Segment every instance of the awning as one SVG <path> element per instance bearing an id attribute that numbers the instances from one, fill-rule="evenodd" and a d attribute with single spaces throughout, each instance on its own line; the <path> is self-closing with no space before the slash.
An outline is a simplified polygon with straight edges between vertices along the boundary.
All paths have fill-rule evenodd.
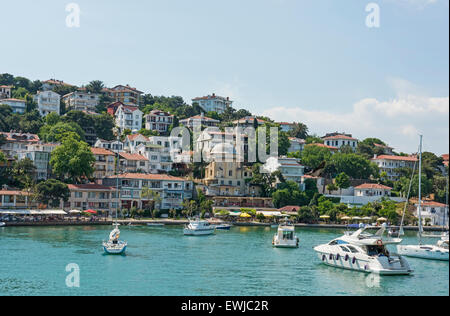
<path id="1" fill-rule="evenodd" d="M 280 212 L 276 211 L 258 211 L 257 214 L 261 214 L 265 216 L 266 217 L 282 217 L 286 215 L 284 215 Z"/>

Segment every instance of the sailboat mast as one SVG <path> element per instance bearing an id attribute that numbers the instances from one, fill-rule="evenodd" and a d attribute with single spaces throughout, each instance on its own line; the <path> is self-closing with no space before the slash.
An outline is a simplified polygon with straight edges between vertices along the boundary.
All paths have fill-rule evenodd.
<path id="1" fill-rule="evenodd" d="M 418 195 L 419 201 L 418 207 L 419 227 L 419 244 L 422 244 L 422 218 L 421 214 L 422 200 L 421 185 L 422 187 L 422 153 L 423 139 L 423 135 L 420 135 L 420 139 L 419 156 L 419 197 Z"/>

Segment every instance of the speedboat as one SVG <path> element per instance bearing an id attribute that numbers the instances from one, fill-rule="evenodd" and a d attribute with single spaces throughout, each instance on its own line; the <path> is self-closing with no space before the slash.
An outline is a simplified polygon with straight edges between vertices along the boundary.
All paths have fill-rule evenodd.
<path id="1" fill-rule="evenodd" d="M 332 241 L 327 244 L 320 245 L 314 248 L 317 253 L 320 260 L 327 265 L 345 269 L 382 275 L 410 275 L 413 271 L 405 258 L 399 255 L 390 253 L 386 246 L 389 245 L 399 244 L 402 240 L 398 238 L 387 238 L 383 239 L 383 235 L 386 230 L 386 226 L 384 224 L 374 235 L 367 232 L 375 227 L 366 226 L 353 233 L 348 232 L 343 236 Z"/>
<path id="2" fill-rule="evenodd" d="M 216 225 L 215 228 L 217 230 L 230 230 L 232 226 L 233 225 L 227 224 L 219 224 L 221 225 Z"/>
<path id="3" fill-rule="evenodd" d="M 273 238 L 273 239 L 272 243 L 274 247 L 279 248 L 298 248 L 299 246 L 299 239 L 295 233 L 295 226 L 294 226 L 290 224 L 283 224 L 278 227 L 278 231 L 277 233 Z"/>
<path id="4" fill-rule="evenodd" d="M 105 253 L 110 254 L 117 255 L 124 254 L 126 251 L 127 246 L 127 242 L 119 240 L 120 235 L 120 231 L 118 227 L 120 225 L 118 223 L 114 224 L 115 228 L 111 231 L 108 242 L 103 242 L 103 246 Z"/>
<path id="5" fill-rule="evenodd" d="M 212 226 L 208 221 L 197 219 L 193 220 L 191 220 L 189 224 L 185 226 L 184 231 L 184 235 L 189 236 L 200 236 L 211 235 L 215 233 L 215 226 Z"/>

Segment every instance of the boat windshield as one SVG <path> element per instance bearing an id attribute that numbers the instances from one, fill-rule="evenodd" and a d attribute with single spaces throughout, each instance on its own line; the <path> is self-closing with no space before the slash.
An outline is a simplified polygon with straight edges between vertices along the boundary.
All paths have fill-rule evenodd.
<path id="1" fill-rule="evenodd" d="M 389 252 L 385 246 L 371 245 L 372 246 L 367 246 L 367 253 L 368 255 L 373 257 L 377 256 L 379 257 L 384 256 L 388 257 L 390 256 Z"/>
<path id="2" fill-rule="evenodd" d="M 293 240 L 294 238 L 294 233 L 291 231 L 284 231 L 283 234 L 283 240 Z"/>

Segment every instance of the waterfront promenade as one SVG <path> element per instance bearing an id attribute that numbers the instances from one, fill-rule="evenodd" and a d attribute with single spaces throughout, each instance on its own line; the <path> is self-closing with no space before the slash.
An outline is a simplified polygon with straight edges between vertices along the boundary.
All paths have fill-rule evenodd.
<path id="1" fill-rule="evenodd" d="M 75 220 L 47 221 L 25 222 L 6 222 L 6 227 L 16 227 L 39 226 L 91 226 L 112 225 L 115 220 L 102 218 L 97 220 Z M 143 219 L 139 220 L 133 219 L 119 219 L 118 222 L 122 225 L 144 226 L 148 224 L 163 224 L 168 226 L 185 225 L 189 224 L 189 220 L 185 219 Z M 298 223 L 294 224 L 297 228 L 335 229 L 346 229 L 348 225 L 338 224 L 327 224 L 323 223 L 319 224 L 313 224 Z M 274 224 L 268 223 L 264 223 L 252 221 L 248 221 L 246 222 L 234 222 L 233 225 L 239 227 L 269 227 Z M 424 231 L 434 232 L 438 232 L 442 231 L 442 227 L 433 226 L 431 227 L 424 227 Z M 418 226 L 405 226 L 404 231 L 418 231 Z M 214 219 L 209 221 L 213 224 L 218 224 L 225 222 L 221 220 Z"/>

